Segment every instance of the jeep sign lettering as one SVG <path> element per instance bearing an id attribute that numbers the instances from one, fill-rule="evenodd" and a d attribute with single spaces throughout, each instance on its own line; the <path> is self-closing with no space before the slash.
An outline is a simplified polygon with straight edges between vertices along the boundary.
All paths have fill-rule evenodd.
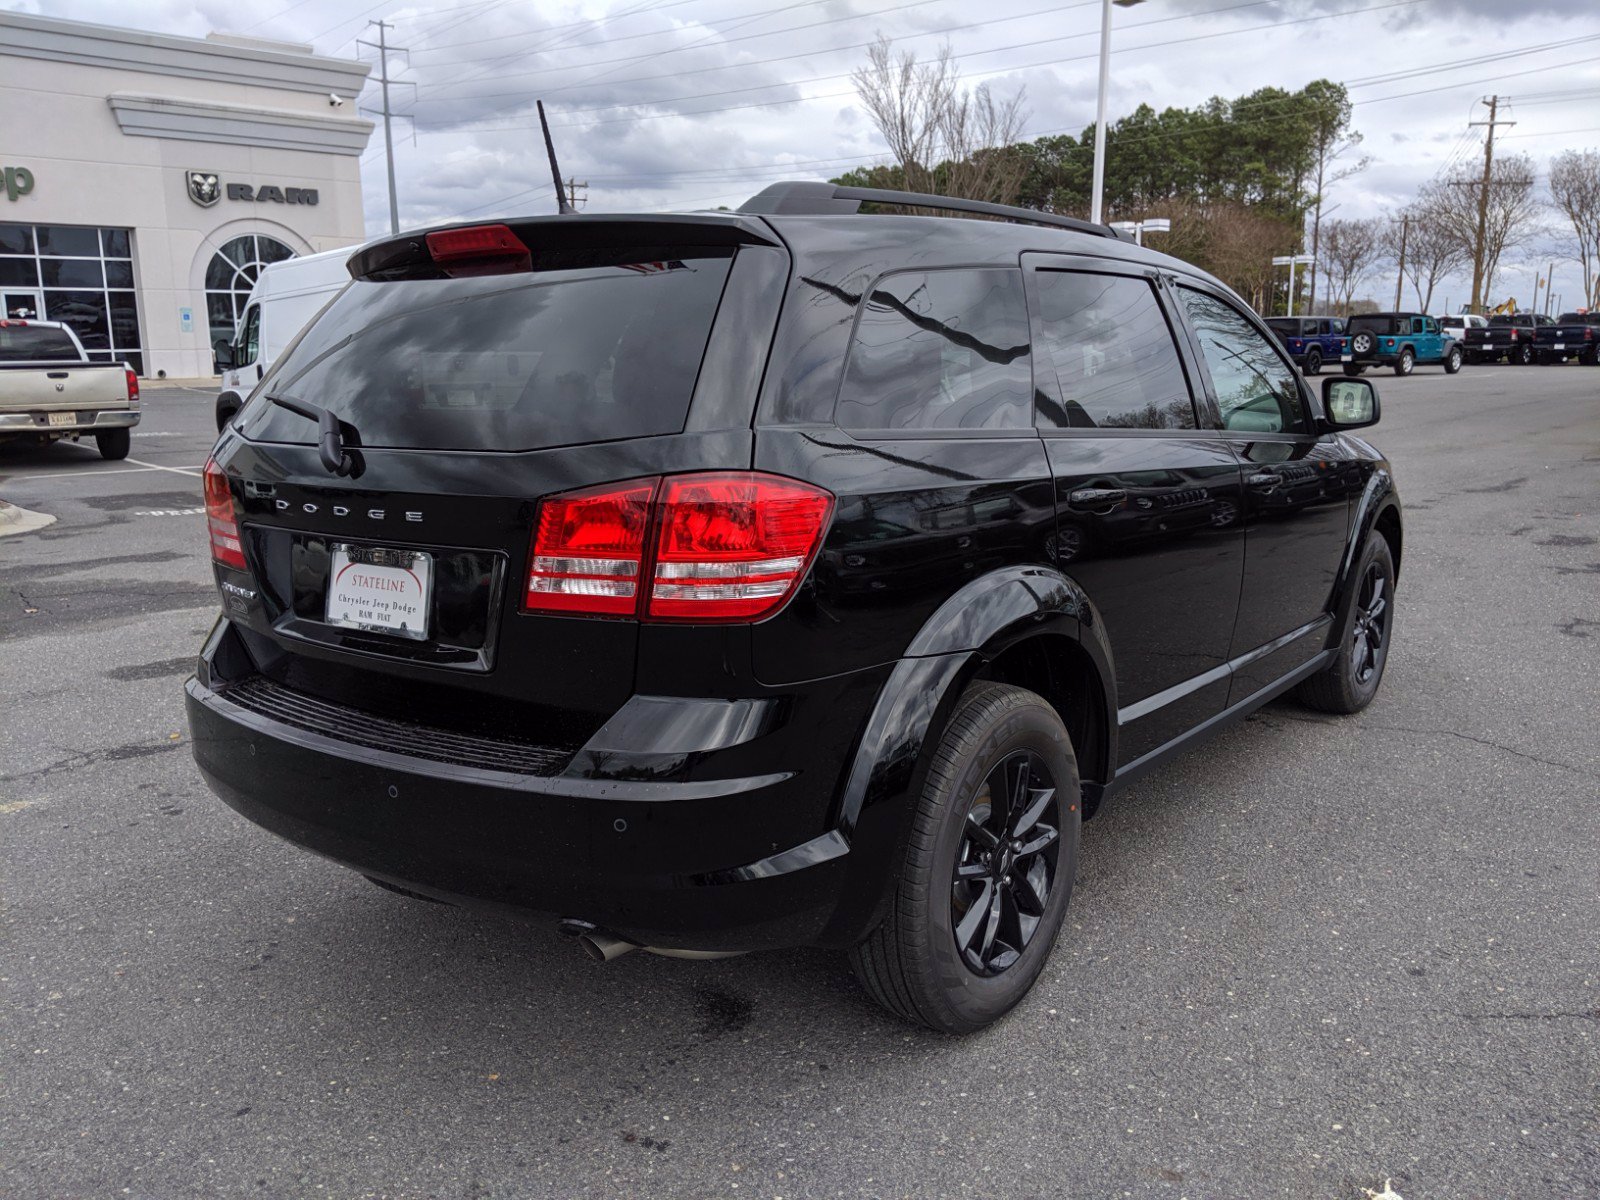
<path id="1" fill-rule="evenodd" d="M 3 189 L 8 200 L 15 201 L 21 196 L 29 194 L 33 189 L 35 181 L 33 173 L 28 168 L 7 166 L 0 170 L 0 179 L 3 179 Z"/>

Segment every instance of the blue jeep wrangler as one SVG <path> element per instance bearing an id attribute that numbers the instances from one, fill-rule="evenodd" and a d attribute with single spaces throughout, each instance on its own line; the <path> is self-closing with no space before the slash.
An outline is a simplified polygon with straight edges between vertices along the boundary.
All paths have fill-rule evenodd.
<path id="1" fill-rule="evenodd" d="M 1346 375 L 1359 375 L 1369 366 L 1391 366 L 1397 376 L 1410 375 L 1416 365 L 1441 364 L 1448 375 L 1460 370 L 1463 360 L 1462 344 L 1440 328 L 1436 318 L 1422 314 L 1402 312 L 1353 315 L 1347 322 L 1350 358 L 1344 367 Z"/>
<path id="2" fill-rule="evenodd" d="M 1348 361 L 1348 350 L 1344 319 L 1319 315 L 1303 317 L 1269 317 L 1266 323 L 1282 341 L 1296 364 L 1306 376 L 1317 376 L 1324 362 Z"/>

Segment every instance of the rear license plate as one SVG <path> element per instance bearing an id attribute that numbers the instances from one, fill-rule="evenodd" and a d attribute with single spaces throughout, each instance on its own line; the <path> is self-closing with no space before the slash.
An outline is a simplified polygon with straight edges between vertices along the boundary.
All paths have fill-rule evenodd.
<path id="1" fill-rule="evenodd" d="M 73 412 L 50 412 L 48 416 L 48 425 L 53 426 L 70 426 L 77 423 L 77 414 Z"/>
<path id="2" fill-rule="evenodd" d="M 1565 350 L 1565 343 L 1554 343 L 1554 349 L 1559 350 Z"/>
<path id="3" fill-rule="evenodd" d="M 1352 361 L 1352 355 L 1348 353 L 1341 354 L 1341 362 L 1347 363 Z"/>
<path id="4" fill-rule="evenodd" d="M 326 604 L 326 623 L 420 640 L 426 639 L 432 580 L 432 556 L 425 552 L 334 543 L 331 548 L 329 579 Z"/>

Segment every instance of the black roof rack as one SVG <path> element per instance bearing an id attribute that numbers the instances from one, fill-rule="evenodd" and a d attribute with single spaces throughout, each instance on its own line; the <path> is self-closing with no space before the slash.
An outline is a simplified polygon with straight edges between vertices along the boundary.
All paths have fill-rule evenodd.
<path id="1" fill-rule="evenodd" d="M 1018 222 L 1061 228 L 1119 240 L 1133 240 L 1113 228 L 1080 219 L 1016 207 L 968 199 L 890 190 L 845 186 L 813 181 L 786 181 L 770 185 L 740 206 L 738 212 L 762 215 L 840 215 L 857 213 L 862 202 L 899 205 L 978 214 Z"/>

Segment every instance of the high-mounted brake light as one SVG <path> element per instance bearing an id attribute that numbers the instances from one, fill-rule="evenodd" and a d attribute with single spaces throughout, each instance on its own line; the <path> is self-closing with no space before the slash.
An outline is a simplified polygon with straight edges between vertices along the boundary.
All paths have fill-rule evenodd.
<path id="1" fill-rule="evenodd" d="M 581 490 L 545 499 L 539 506 L 524 604 L 525 610 L 628 616 L 636 612 L 650 508 L 657 481 L 651 479 Z"/>
<path id="2" fill-rule="evenodd" d="M 246 568 L 232 496 L 226 476 L 214 460 L 208 460 L 203 473 L 204 494 L 212 557 L 215 563 L 242 570 Z"/>
<path id="3" fill-rule="evenodd" d="M 425 241 L 433 261 L 454 275 L 531 269 L 531 251 L 504 223 L 437 231 L 426 235 Z"/>
<path id="4" fill-rule="evenodd" d="M 649 620 L 710 623 L 754 621 L 777 611 L 794 593 L 816 554 L 833 507 L 833 495 L 810 484 L 757 472 L 721 472 L 636 480 L 546 498 L 540 505 L 532 549 L 524 610 L 639 617 Z"/>
<path id="5" fill-rule="evenodd" d="M 0 319 L 0 328 L 11 327 L 13 326 L 23 328 L 28 327 L 28 322 L 25 320 Z"/>

